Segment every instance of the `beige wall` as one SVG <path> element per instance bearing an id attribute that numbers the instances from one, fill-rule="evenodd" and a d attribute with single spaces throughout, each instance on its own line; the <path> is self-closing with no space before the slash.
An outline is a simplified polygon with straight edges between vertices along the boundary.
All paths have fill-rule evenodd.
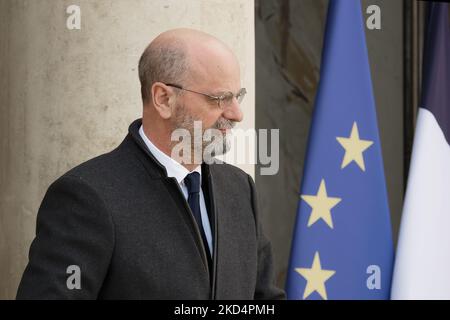
<path id="1" fill-rule="evenodd" d="M 46 190 L 51 182 L 67 170 L 81 162 L 115 147 L 123 138 L 131 121 L 141 116 L 141 108 L 137 64 L 140 54 L 151 39 L 164 30 L 177 27 L 190 27 L 200 29 L 215 35 L 230 45 L 241 61 L 243 84 L 249 92 L 244 104 L 245 119 L 240 128 L 254 128 L 254 2 L 247 0 L 216 1 L 212 0 L 57 0 L 0 0 L 0 299 L 14 298 L 21 274 L 27 262 L 28 248 L 34 236 L 36 213 Z M 66 7 L 74 3 L 81 7 L 82 21 L 81 30 L 67 30 L 66 25 Z M 253 175 L 253 165 L 240 166 Z"/>

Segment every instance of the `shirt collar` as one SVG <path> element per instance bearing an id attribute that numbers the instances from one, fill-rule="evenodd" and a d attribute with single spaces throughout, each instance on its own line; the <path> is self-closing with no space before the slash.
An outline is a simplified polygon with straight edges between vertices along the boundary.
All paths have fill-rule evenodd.
<path id="1" fill-rule="evenodd" d="M 145 134 L 141 124 L 139 131 L 141 137 L 149 150 L 153 155 L 166 169 L 168 177 L 175 177 L 179 185 L 190 172 L 182 165 L 167 155 L 154 145 L 150 140 Z M 201 165 L 199 165 L 191 172 L 197 172 L 201 175 Z"/>

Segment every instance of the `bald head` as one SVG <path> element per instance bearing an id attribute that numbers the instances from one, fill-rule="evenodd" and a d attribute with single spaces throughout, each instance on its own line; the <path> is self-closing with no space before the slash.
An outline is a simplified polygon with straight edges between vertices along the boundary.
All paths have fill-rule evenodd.
<path id="1" fill-rule="evenodd" d="M 149 101 L 150 89 L 154 82 L 175 83 L 185 85 L 195 82 L 203 82 L 211 84 L 211 80 L 207 77 L 212 73 L 223 76 L 230 72 L 234 72 L 239 74 L 239 64 L 233 52 L 222 42 L 218 39 L 204 32 L 196 30 L 183 28 L 166 31 L 155 38 L 146 49 L 142 55 L 139 64 L 139 74 L 141 85 L 141 91 L 144 104 Z"/>

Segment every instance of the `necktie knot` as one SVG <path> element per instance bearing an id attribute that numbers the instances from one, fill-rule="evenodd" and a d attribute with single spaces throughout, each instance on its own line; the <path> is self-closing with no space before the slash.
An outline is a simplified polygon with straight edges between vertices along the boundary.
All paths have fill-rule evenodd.
<path id="1" fill-rule="evenodd" d="M 189 195 L 190 194 L 195 193 L 199 193 L 200 191 L 200 174 L 197 172 L 192 172 L 186 176 L 184 180 L 188 190 Z"/>

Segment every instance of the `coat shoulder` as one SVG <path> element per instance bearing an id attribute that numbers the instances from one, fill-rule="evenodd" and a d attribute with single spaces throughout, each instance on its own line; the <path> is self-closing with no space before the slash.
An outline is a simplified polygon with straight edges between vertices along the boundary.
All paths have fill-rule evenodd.
<path id="1" fill-rule="evenodd" d="M 89 185 L 96 190 L 107 189 L 113 186 L 119 186 L 124 184 L 131 179 L 141 176 L 145 170 L 141 162 L 134 154 L 135 150 L 133 150 L 122 143 L 122 144 L 115 149 L 107 153 L 97 156 L 78 165 L 63 174 L 59 179 L 70 177 L 80 180 Z"/>

